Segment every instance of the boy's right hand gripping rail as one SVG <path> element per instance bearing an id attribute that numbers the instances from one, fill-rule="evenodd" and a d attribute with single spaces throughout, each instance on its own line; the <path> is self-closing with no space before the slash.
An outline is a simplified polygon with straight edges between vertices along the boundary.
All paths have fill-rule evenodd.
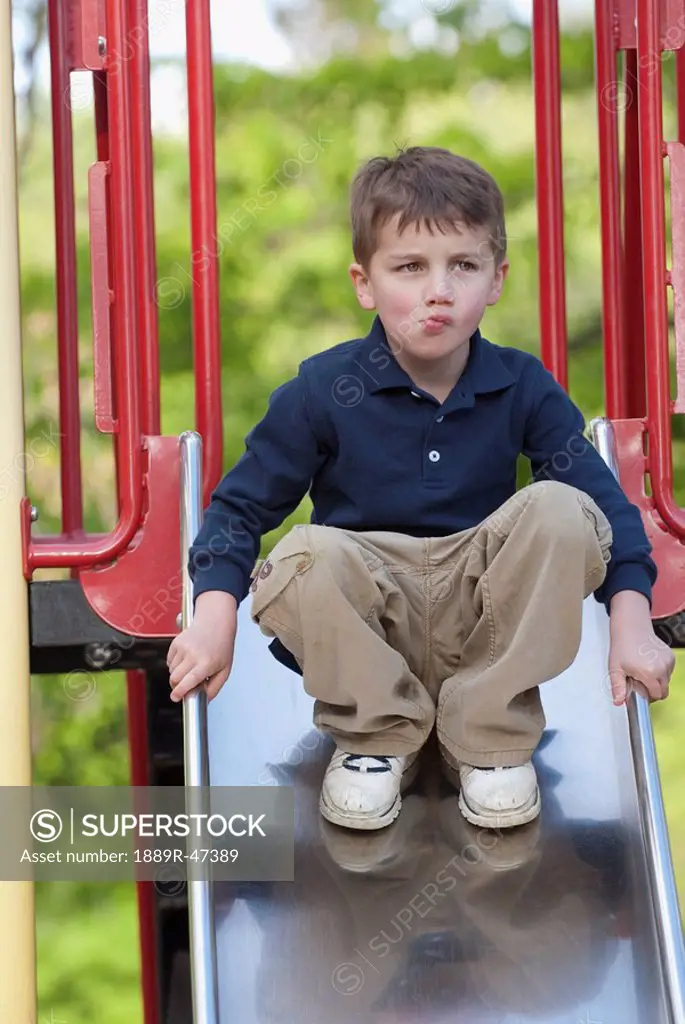
<path id="1" fill-rule="evenodd" d="M 666 818 L 661 789 L 658 764 L 648 701 L 644 696 L 634 691 L 628 695 L 627 708 L 630 743 L 635 773 L 638 807 L 649 877 L 651 899 L 659 944 L 666 991 L 670 1002 L 670 1019 L 678 1024 L 685 1024 L 685 953 L 679 905 L 669 842 Z M 590 428 L 593 444 L 619 481 L 619 472 L 614 432 L 611 420 L 599 416 L 591 421 Z"/>

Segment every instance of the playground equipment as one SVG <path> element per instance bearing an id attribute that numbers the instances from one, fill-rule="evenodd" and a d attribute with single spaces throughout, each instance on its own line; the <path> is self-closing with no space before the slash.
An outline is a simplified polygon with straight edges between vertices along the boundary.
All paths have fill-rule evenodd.
<path id="1" fill-rule="evenodd" d="M 31 784 L 29 673 L 106 668 L 113 649 L 126 670 L 133 786 L 196 783 L 295 786 L 296 882 L 191 886 L 179 895 L 148 882 L 137 883 L 145 1024 L 359 1021 L 561 1021 L 685 1024 L 685 965 L 682 934 L 648 706 L 633 694 L 626 713 L 611 706 L 606 678 L 608 618 L 592 597 L 585 602 L 581 649 L 573 666 L 543 689 L 549 728 L 536 758 L 544 792 L 543 817 L 534 827 L 494 838 L 464 825 L 429 756 L 422 786 L 408 796 L 398 827 L 361 840 L 326 825 L 318 814 L 316 797 L 330 748 L 311 726 L 311 703 L 297 678 L 275 662 L 243 603 L 232 679 L 209 709 L 202 691 L 171 705 L 164 658 L 179 617 L 190 619 L 190 598 L 176 535 L 185 551 L 222 466 L 217 266 L 214 261 L 193 281 L 196 435 L 160 437 L 147 12 L 145 0 L 48 0 L 55 177 L 62 498 L 62 532 L 57 538 L 33 535 L 34 512 L 17 473 L 0 505 L 0 619 L 4 633 L 0 775 L 3 786 Z M 595 37 L 601 213 L 606 416 L 590 424 L 592 440 L 642 514 L 660 571 L 652 607 L 658 630 L 673 646 L 683 646 L 685 512 L 673 502 L 671 415 L 685 412 L 685 49 L 685 6 L 681 0 L 597 0 Z M 74 68 L 93 72 L 98 159 L 89 172 L 96 425 L 115 439 L 119 519 L 107 536 L 86 536 L 82 527 L 71 114 L 63 98 Z M 533 41 L 542 359 L 565 387 L 567 376 L 558 20 L 555 0 L 533 0 Z M 9 466 L 24 446 L 23 431 L 15 163 L 11 145 L 0 146 L 0 305 L 3 309 L 0 464 Z M 208 0 L 187 0 L 192 251 L 211 245 L 216 226 L 210 33 Z M 0 882 L 0 1021 L 35 1023 L 34 907 L 30 884 Z M 9 0 L 0 0 L 0 139 L 14 132 Z M 679 138 L 665 143 L 661 130 L 662 77 L 658 54 L 675 52 Z M 670 397 L 667 287 L 673 289 L 677 395 Z M 669 160 L 672 266 L 665 266 L 664 158 Z M 35 581 L 36 568 L 69 567 L 69 580 Z"/>

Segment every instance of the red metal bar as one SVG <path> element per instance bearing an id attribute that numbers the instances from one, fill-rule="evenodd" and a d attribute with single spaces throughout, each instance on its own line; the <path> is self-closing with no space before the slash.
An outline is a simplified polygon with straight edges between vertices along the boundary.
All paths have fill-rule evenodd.
<path id="1" fill-rule="evenodd" d="M 62 529 L 68 536 L 83 529 L 83 507 L 80 452 L 80 421 L 77 287 L 75 237 L 75 217 L 71 113 L 70 102 L 70 61 L 68 7 L 62 0 L 48 0 L 49 46 L 50 50 L 56 256 L 56 298 L 58 353 L 59 407 L 61 466 Z"/>
<path id="2" fill-rule="evenodd" d="M 625 363 L 621 350 L 624 338 L 621 279 L 622 275 L 622 259 L 620 217 L 620 182 L 617 114 L 627 98 L 617 81 L 616 48 L 612 12 L 605 0 L 596 0 L 595 41 L 595 55 L 599 145 L 599 173 L 602 251 L 603 323 L 605 370 L 605 391 L 607 415 L 612 419 L 626 417 L 628 383 Z"/>
<path id="3" fill-rule="evenodd" d="M 139 527 L 142 509 L 143 473 L 143 456 L 140 423 L 140 391 L 138 357 L 136 349 L 135 282 L 131 254 L 135 252 L 135 233 L 131 155 L 128 135 L 130 126 L 131 104 L 127 62 L 123 56 L 127 51 L 127 20 L 126 0 L 106 0 L 108 34 L 105 67 L 107 82 L 110 157 L 111 161 L 110 184 L 111 211 L 116 224 L 111 241 L 114 301 L 112 313 L 112 330 L 117 427 L 116 440 L 117 481 L 120 504 L 120 517 L 115 527 L 109 534 L 66 541 L 64 536 L 32 538 L 28 555 L 28 571 L 47 566 L 85 566 L 111 561 L 127 547 Z"/>
<path id="4" fill-rule="evenodd" d="M 562 177 L 561 105 L 558 8 L 556 0 L 534 0 L 532 28 L 533 77 L 535 101 L 536 145 L 536 192 L 538 215 L 539 286 L 540 304 L 541 355 L 544 363 L 563 387 L 568 389 L 568 366 L 564 266 L 563 184 Z"/>
<path id="5" fill-rule="evenodd" d="M 624 184 L 624 265 L 623 298 L 625 336 L 622 367 L 627 380 L 626 391 L 627 404 L 619 413 L 607 406 L 610 418 L 643 418 L 646 414 L 646 379 L 645 334 L 641 223 L 641 188 L 639 146 L 639 90 L 637 76 L 637 54 L 634 49 L 625 52 L 625 101 Z"/>
<path id="6" fill-rule="evenodd" d="M 132 149 L 136 187 L 134 191 L 134 217 L 138 229 L 135 267 L 137 282 L 137 331 L 141 370 L 141 426 L 144 433 L 154 435 L 160 432 L 160 380 L 157 305 L 155 301 L 156 261 L 154 221 L 153 163 L 150 100 L 150 77 L 147 0 L 129 0 L 129 19 L 133 41 L 130 63 L 132 115 Z M 158 1024 L 160 1017 L 159 1001 L 155 893 L 152 881 L 138 881 L 136 886 L 138 907 L 144 1024 Z M 129 671 L 127 677 L 128 732 L 133 786 L 149 786 L 146 675 L 143 671 Z"/>
<path id="7" fill-rule="evenodd" d="M 131 27 L 131 53 L 130 64 L 132 119 L 132 153 L 136 185 L 134 192 L 134 216 L 137 229 L 136 248 L 136 266 L 138 309 L 137 314 L 137 332 L 141 371 L 141 426 L 144 434 L 158 434 L 160 430 L 160 376 L 158 330 L 158 308 L 155 299 L 156 273 L 156 256 L 154 214 L 153 159 L 150 96 L 150 73 L 147 0 L 129 0 L 129 19 Z"/>
<path id="8" fill-rule="evenodd" d="M 160 1019 L 157 977 L 157 942 L 154 882 L 138 880 L 136 886 L 139 922 L 139 939 L 141 955 L 141 972 L 144 1018 L 145 1024 L 159 1024 Z M 146 693 L 147 679 L 145 671 L 134 670 L 127 672 L 128 723 L 128 733 L 131 758 L 131 786 L 150 786 L 148 766 L 148 730 Z"/>
<path id="9" fill-rule="evenodd" d="M 208 503 L 210 494 L 221 475 L 223 456 L 223 420 L 221 412 L 221 361 L 219 324 L 218 257 L 216 235 L 216 190 L 211 35 L 209 0 L 188 0 L 186 7 L 188 106 L 189 126 L 191 221 L 191 274 L 193 281 L 193 331 L 195 362 L 195 400 L 197 429 L 203 440 L 203 461 L 204 503 Z"/>
<path id="10" fill-rule="evenodd" d="M 637 0 L 638 79 L 640 94 L 640 165 L 642 185 L 642 228 L 646 334 L 648 425 L 650 443 L 649 460 L 653 500 L 657 509 L 668 527 L 677 535 L 685 538 L 685 511 L 677 507 L 673 498 L 673 481 L 670 380 L 666 291 L 665 232 L 662 108 L 662 88 L 659 11 L 655 0 Z"/>

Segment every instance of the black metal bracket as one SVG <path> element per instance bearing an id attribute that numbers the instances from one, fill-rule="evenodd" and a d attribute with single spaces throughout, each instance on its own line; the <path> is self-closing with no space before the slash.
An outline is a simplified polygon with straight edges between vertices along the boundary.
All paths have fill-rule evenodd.
<path id="1" fill-rule="evenodd" d="M 653 627 L 657 636 L 671 647 L 676 649 L 685 648 L 685 612 L 680 612 L 675 615 L 653 621 Z"/>
<path id="2" fill-rule="evenodd" d="M 33 674 L 47 674 L 67 672 L 82 668 L 94 671 L 112 669 L 151 669 L 164 666 L 170 642 L 169 638 L 139 638 L 116 630 L 103 621 L 91 608 L 78 580 L 31 581 L 28 586 L 31 647 L 30 670 Z"/>

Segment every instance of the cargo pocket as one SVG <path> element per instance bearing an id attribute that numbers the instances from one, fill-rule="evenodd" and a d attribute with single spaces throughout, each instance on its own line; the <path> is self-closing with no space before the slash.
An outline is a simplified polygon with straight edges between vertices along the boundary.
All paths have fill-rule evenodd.
<path id="1" fill-rule="evenodd" d="M 611 526 L 605 514 L 590 496 L 584 492 L 578 491 L 578 498 L 585 515 L 593 524 L 601 549 L 604 562 L 607 565 L 611 558 L 611 549 L 613 541 L 613 535 Z"/>
<path id="2" fill-rule="evenodd" d="M 254 622 L 259 623 L 261 617 L 296 576 L 300 575 L 310 568 L 313 559 L 304 526 L 296 526 L 277 543 L 268 557 L 257 562 L 252 573 L 252 581 L 249 590 L 252 596 L 250 615 Z"/>

